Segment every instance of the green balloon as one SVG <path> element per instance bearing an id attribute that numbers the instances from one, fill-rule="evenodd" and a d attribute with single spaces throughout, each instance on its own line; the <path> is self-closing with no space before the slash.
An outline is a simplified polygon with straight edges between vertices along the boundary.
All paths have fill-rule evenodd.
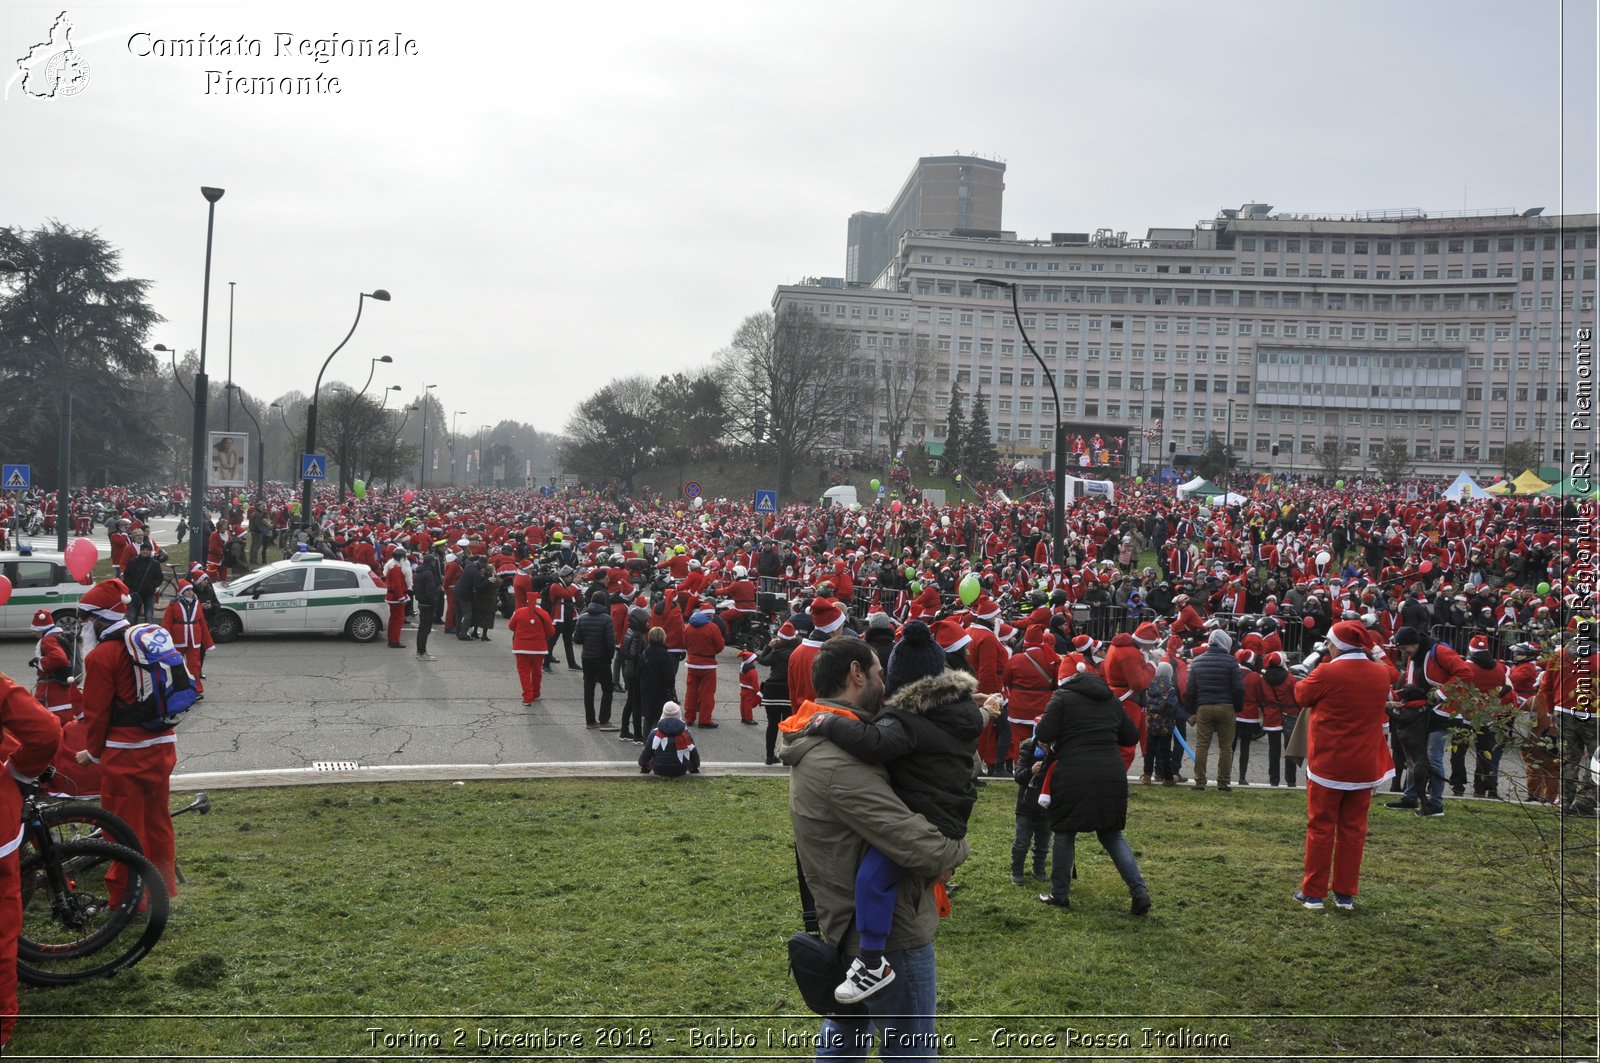
<path id="1" fill-rule="evenodd" d="M 1334 485 L 1336 489 L 1343 489 L 1345 486 L 1345 482 L 1342 478 L 1338 480 L 1337 479 Z"/>
<path id="2" fill-rule="evenodd" d="M 1142 484 L 1144 481 L 1144 476 L 1135 476 L 1135 484 Z"/>
<path id="3" fill-rule="evenodd" d="M 1551 589 L 1549 582 L 1540 582 L 1536 588 L 1537 593 L 1542 596 L 1549 594 Z"/>
<path id="4" fill-rule="evenodd" d="M 908 580 L 914 579 L 916 573 L 914 567 L 910 566 L 906 566 L 903 573 Z"/>
<path id="5" fill-rule="evenodd" d="M 963 605 L 971 606 L 981 593 L 981 585 L 977 577 L 969 573 L 963 577 L 958 585 L 958 594 Z"/>
<path id="6" fill-rule="evenodd" d="M 912 582 L 909 586 L 909 591 L 914 597 L 921 594 L 922 586 L 919 582 Z"/>
<path id="7" fill-rule="evenodd" d="M 879 490 L 881 485 L 878 479 L 875 478 L 870 481 L 871 490 L 875 492 Z"/>
<path id="8" fill-rule="evenodd" d="M 355 479 L 352 484 L 352 492 L 357 499 L 364 499 L 367 492 L 367 485 L 362 479 Z"/>

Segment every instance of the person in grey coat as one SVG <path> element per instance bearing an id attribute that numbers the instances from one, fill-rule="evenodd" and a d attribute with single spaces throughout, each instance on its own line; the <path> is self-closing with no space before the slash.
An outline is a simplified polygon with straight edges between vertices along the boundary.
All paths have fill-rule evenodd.
<path id="1" fill-rule="evenodd" d="M 1232 655 L 1232 637 L 1224 630 L 1211 631 L 1206 651 L 1190 662 L 1184 705 L 1196 724 L 1194 789 L 1206 789 L 1207 760 L 1213 735 L 1218 743 L 1217 788 L 1219 792 L 1230 793 L 1236 718 L 1244 703 L 1243 669 Z"/>

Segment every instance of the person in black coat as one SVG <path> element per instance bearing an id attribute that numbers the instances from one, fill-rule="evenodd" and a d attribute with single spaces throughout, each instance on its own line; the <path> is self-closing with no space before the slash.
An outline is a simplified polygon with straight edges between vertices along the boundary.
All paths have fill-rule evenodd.
<path id="1" fill-rule="evenodd" d="M 775 753 L 779 725 L 792 711 L 788 681 L 788 661 L 799 642 L 796 634 L 784 635 L 783 630 L 792 631 L 792 625 L 785 625 L 758 658 L 758 663 L 770 669 L 761 686 L 762 704 L 766 714 L 767 722 L 765 741 L 766 764 L 770 766 L 780 763 Z"/>
<path id="2" fill-rule="evenodd" d="M 661 718 L 664 704 L 678 701 L 675 686 L 679 658 L 666 648 L 666 631 L 658 626 L 650 629 L 647 635 L 647 644 L 638 664 L 638 675 L 640 706 L 644 727 L 647 731 L 654 728 Z"/>
<path id="3" fill-rule="evenodd" d="M 651 730 L 646 748 L 639 754 L 638 763 L 642 774 L 653 774 L 659 778 L 675 778 L 690 774 L 698 774 L 700 770 L 699 752 L 683 719 L 681 706 L 669 701 L 665 704 L 661 718 Z"/>
<path id="4" fill-rule="evenodd" d="M 1011 882 L 1017 886 L 1025 885 L 1024 868 L 1029 849 L 1033 851 L 1032 877 L 1039 882 L 1048 882 L 1047 859 L 1051 833 L 1048 812 L 1039 803 L 1049 752 L 1036 738 L 1029 738 L 1020 745 L 1014 777 L 1018 787 L 1015 812 L 1016 832 L 1011 853 Z"/>
<path id="5" fill-rule="evenodd" d="M 474 598 L 482 583 L 483 575 L 481 563 L 476 557 L 469 555 L 463 558 L 463 569 L 453 589 L 456 605 L 456 636 L 459 641 L 469 641 L 475 637 L 472 633 L 473 605 Z"/>
<path id="6" fill-rule="evenodd" d="M 582 645 L 586 726 L 592 729 L 613 730 L 610 723 L 614 689 L 611 673 L 611 663 L 615 648 L 615 630 L 605 591 L 594 591 L 585 610 L 578 618 L 573 633 L 574 641 Z M 598 718 L 595 707 L 595 689 L 598 685 L 601 692 L 601 702 Z"/>
<path id="7" fill-rule="evenodd" d="M 1142 916 L 1150 910 L 1151 899 L 1133 853 L 1123 834 L 1127 817 L 1128 786 L 1120 748 L 1137 745 L 1138 731 L 1109 687 L 1097 674 L 1082 672 L 1065 680 L 1047 707 L 1036 729 L 1036 740 L 1054 747 L 1055 755 L 1047 793 L 1041 794 L 1038 804 L 1047 808 L 1054 837 L 1051 891 L 1038 896 L 1041 902 L 1063 908 L 1070 908 L 1070 887 L 1073 875 L 1076 834 L 1092 830 L 1129 888 L 1133 914 Z"/>
<path id="8" fill-rule="evenodd" d="M 438 555 L 429 551 L 421 555 L 413 572 L 413 596 L 417 604 L 416 654 L 419 659 L 434 660 L 433 656 L 427 652 L 428 639 L 442 605 L 442 575 Z"/>

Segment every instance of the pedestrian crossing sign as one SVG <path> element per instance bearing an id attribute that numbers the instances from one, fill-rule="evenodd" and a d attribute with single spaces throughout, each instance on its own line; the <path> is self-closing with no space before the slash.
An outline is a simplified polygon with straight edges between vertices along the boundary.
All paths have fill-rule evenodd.
<path id="1" fill-rule="evenodd" d="M 303 454 L 301 465 L 301 480 L 326 480 L 327 459 L 325 455 L 319 454 Z"/>
<path id="2" fill-rule="evenodd" d="M 6 490 L 28 490 L 31 485 L 31 466 L 24 464 L 6 464 L 0 467 L 0 487 Z"/>
<path id="3" fill-rule="evenodd" d="M 776 512 L 776 492 L 772 490 L 756 490 L 754 494 L 754 511 L 763 514 L 771 514 Z"/>

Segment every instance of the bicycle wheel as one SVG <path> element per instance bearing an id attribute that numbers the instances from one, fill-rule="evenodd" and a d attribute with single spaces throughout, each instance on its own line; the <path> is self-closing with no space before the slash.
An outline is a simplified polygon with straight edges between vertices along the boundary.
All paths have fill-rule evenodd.
<path id="1" fill-rule="evenodd" d="M 40 816 L 55 841 L 61 843 L 83 840 L 99 840 L 122 846 L 142 854 L 142 846 L 136 833 L 124 820 L 98 805 L 85 802 L 68 802 L 40 806 Z M 32 850 L 31 841 L 25 840 L 24 854 Z"/>
<path id="2" fill-rule="evenodd" d="M 166 884 L 157 868 L 137 852 L 105 841 L 73 841 L 25 854 L 21 863 L 22 926 L 18 941 L 17 968 L 19 980 L 34 986 L 61 986 L 114 975 L 134 965 L 150 951 L 163 932 L 171 909 Z M 119 903 L 110 903 L 107 876 L 115 875 L 126 881 Z"/>

